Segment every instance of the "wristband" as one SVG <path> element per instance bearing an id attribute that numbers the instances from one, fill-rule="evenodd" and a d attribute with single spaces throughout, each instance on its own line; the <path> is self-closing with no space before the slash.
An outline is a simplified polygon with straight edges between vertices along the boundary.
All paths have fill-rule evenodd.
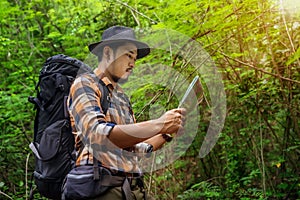
<path id="1" fill-rule="evenodd" d="M 171 142 L 173 138 L 170 134 L 162 134 L 162 136 L 165 140 L 167 142 Z"/>
<path id="2" fill-rule="evenodd" d="M 148 144 L 146 149 L 146 153 L 150 153 L 153 152 L 153 145 L 149 144 Z"/>
<path id="3" fill-rule="evenodd" d="M 143 142 L 139 143 L 135 145 L 135 148 L 134 152 L 141 153 L 151 153 L 153 150 L 153 145 Z"/>

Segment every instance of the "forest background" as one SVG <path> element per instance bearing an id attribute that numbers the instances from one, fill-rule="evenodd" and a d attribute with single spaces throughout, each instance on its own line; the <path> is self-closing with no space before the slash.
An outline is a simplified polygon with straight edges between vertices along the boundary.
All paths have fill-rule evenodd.
<path id="1" fill-rule="evenodd" d="M 165 28 L 177 31 L 198 42 L 211 57 L 222 76 L 226 95 L 227 110 L 225 123 L 217 143 L 209 154 L 203 158 L 199 158 L 199 150 L 210 121 L 211 101 L 203 83 L 203 101 L 198 101 L 201 114 L 197 136 L 184 155 L 167 167 L 147 175 L 146 180 L 149 191 L 159 199 L 300 199 L 300 59 L 300 8 L 299 1 L 285 0 L 173 0 L 168 1 L 152 0 L 101 1 L 97 0 L 0 0 L 0 60 L 0 172 L 0 199 L 27 199 L 31 180 L 31 174 L 34 168 L 34 158 L 28 146 L 33 137 L 34 106 L 27 102 L 27 97 L 35 94 L 34 87 L 38 80 L 39 71 L 46 58 L 61 53 L 84 60 L 88 53 L 87 44 L 99 40 L 103 30 L 113 25 L 123 25 L 133 27 L 136 31 Z M 157 85 L 145 85 L 131 97 L 133 102 L 140 102 L 133 105 L 135 113 L 141 117 L 137 120 L 147 119 L 147 115 L 143 113 L 157 91 Z M 154 52 L 144 62 L 154 63 L 162 61 L 185 75 L 190 75 L 191 67 L 187 61 L 169 53 Z M 37 199 L 41 198 L 35 193 Z"/>

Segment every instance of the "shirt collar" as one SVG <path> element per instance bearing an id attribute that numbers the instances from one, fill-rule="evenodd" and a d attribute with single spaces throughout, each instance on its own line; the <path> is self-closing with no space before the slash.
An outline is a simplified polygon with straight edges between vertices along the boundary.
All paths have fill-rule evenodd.
<path id="1" fill-rule="evenodd" d="M 104 77 L 104 73 L 98 68 L 97 67 L 94 71 L 95 75 L 101 79 L 107 87 L 111 89 L 112 90 L 116 89 L 114 90 L 119 91 L 123 91 L 121 87 L 120 88 L 119 84 L 116 84 L 116 87 L 114 87 L 110 80 L 105 75 Z"/>

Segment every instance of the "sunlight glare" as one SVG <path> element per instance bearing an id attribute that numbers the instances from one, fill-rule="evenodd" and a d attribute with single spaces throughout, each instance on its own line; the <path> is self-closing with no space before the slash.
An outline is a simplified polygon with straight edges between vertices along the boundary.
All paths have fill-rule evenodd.
<path id="1" fill-rule="evenodd" d="M 300 13 L 300 0 L 279 0 L 279 3 L 282 8 L 286 11 L 290 13 Z"/>

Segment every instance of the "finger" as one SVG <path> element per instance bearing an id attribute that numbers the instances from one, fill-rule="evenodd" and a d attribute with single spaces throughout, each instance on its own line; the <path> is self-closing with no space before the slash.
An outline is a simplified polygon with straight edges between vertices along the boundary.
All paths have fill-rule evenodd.
<path id="1" fill-rule="evenodd" d="M 175 119 L 181 119 L 183 116 L 179 113 L 175 113 L 175 116 L 174 114 Z"/>
<path id="2" fill-rule="evenodd" d="M 182 126 L 184 126 L 186 122 L 186 118 L 184 116 L 182 119 L 181 117 L 181 122 Z"/>
<path id="3" fill-rule="evenodd" d="M 181 118 L 178 118 L 177 120 L 177 124 L 181 125 L 182 123 L 182 122 Z"/>
<path id="4" fill-rule="evenodd" d="M 186 113 L 186 109 L 184 108 L 177 108 L 179 109 L 174 109 L 174 111 L 183 115 L 187 114 Z"/>
<path id="5" fill-rule="evenodd" d="M 175 118 L 175 119 L 179 119 L 181 124 L 185 124 L 186 120 L 186 117 L 184 115 L 178 114 Z"/>

